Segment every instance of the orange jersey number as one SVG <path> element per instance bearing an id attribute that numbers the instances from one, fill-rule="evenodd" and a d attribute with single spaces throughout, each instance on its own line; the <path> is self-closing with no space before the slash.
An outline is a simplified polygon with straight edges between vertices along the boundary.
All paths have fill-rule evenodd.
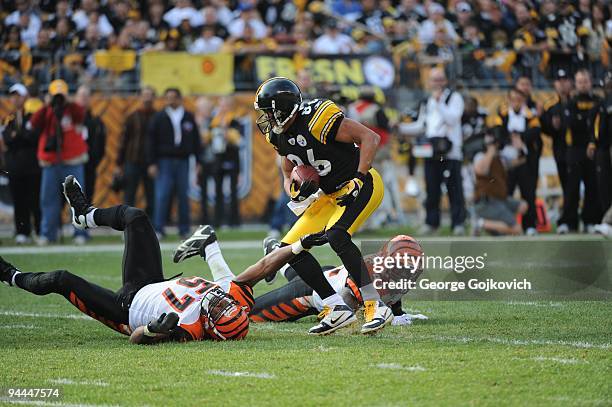
<path id="1" fill-rule="evenodd" d="M 171 289 L 169 287 L 162 293 L 169 305 L 179 313 L 185 311 L 196 299 L 187 293 L 180 300 Z M 200 277 L 194 277 L 190 278 L 181 278 L 175 284 L 191 288 L 201 287 L 194 291 L 197 294 L 203 294 L 215 285 L 212 283 Z"/>

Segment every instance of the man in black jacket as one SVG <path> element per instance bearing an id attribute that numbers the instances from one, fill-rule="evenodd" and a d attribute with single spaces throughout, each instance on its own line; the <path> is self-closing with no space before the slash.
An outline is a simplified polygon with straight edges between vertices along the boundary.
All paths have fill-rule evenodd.
<path id="1" fill-rule="evenodd" d="M 95 184 L 97 176 L 97 168 L 105 155 L 106 139 L 106 127 L 100 118 L 94 115 L 90 109 L 90 102 L 91 92 L 88 86 L 83 85 L 78 88 L 76 95 L 76 103 L 82 106 L 85 111 L 82 134 L 87 143 L 89 160 L 85 165 L 85 193 L 91 205 L 95 190 Z"/>
<path id="2" fill-rule="evenodd" d="M 154 108 L 155 90 L 149 87 L 144 87 L 141 91 L 140 98 L 142 106 L 130 114 L 124 122 L 121 140 L 117 156 L 115 174 L 124 177 L 125 184 L 124 197 L 124 203 L 129 206 L 136 206 L 136 195 L 139 185 L 143 184 L 146 203 L 146 213 L 152 220 L 154 203 L 154 188 L 153 181 L 147 173 L 146 151 L 147 139 L 149 135 L 149 126 L 156 112 Z"/>
<path id="3" fill-rule="evenodd" d="M 568 175 L 567 184 L 567 193 L 566 218 L 570 230 L 577 231 L 579 226 L 578 213 L 580 198 L 580 183 L 583 182 L 585 187 L 584 198 L 581 216 L 586 232 L 592 231 L 594 225 L 600 223 L 603 213 L 598 195 L 597 186 L 596 168 L 594 160 L 595 146 L 594 144 L 587 148 L 590 143 L 594 143 L 595 135 L 595 119 L 602 103 L 601 99 L 592 93 L 592 80 L 589 72 L 585 70 L 579 70 L 575 75 L 576 95 L 569 101 L 565 117 L 568 127 L 566 134 Z"/>
<path id="4" fill-rule="evenodd" d="M 172 193 L 175 191 L 178 199 L 178 211 L 179 217 L 178 226 L 180 235 L 186 237 L 189 233 L 190 218 L 189 213 L 188 191 L 189 177 L 189 156 L 200 157 L 201 143 L 197 126 L 193 114 L 184 109 L 180 91 L 175 88 L 168 88 L 165 92 L 166 106 L 164 110 L 157 112 L 151 121 L 149 129 L 149 136 L 147 140 L 147 157 L 149 165 L 148 170 L 150 176 L 155 179 L 154 225 L 157 233 L 163 237 L 165 223 L 168 213 Z"/>
<path id="5" fill-rule="evenodd" d="M 612 172 L 610 149 L 612 142 L 612 72 L 608 72 L 607 76 L 604 83 L 605 98 L 600 105 L 593 124 L 593 137 L 587 148 L 587 156 L 595 161 L 597 186 L 601 208 L 604 212 L 612 205 L 612 182 L 610 179 Z"/>
<path id="6" fill-rule="evenodd" d="M 567 203 L 567 145 L 566 141 L 567 123 L 565 113 L 571 94 L 573 85 L 571 79 L 568 74 L 564 69 L 560 69 L 556 72 L 554 86 L 556 92 L 555 96 L 545 103 L 544 108 L 544 112 L 541 117 L 542 132 L 551 137 L 554 159 L 556 163 L 557 171 L 563 193 L 564 207 Z M 565 208 L 557 222 L 557 233 L 562 234 L 568 233 L 569 230 L 565 214 Z"/>
<path id="7" fill-rule="evenodd" d="M 505 144 L 509 144 L 513 138 L 517 140 L 513 143 L 518 153 L 516 160 L 516 165 L 508 171 L 507 182 L 507 194 L 511 198 L 517 186 L 520 190 L 522 199 L 527 202 L 528 209 L 522 220 L 524 232 L 528 235 L 533 235 L 537 233 L 536 224 L 537 216 L 535 203 L 536 197 L 539 151 L 541 144 L 540 131 L 541 127 L 539 119 L 527 105 L 528 98 L 526 94 L 516 88 L 509 91 L 507 105 L 501 106 L 494 120 L 496 139 Z"/>
<path id="8" fill-rule="evenodd" d="M 21 84 L 15 84 L 9 90 L 11 97 L 11 104 L 15 109 L 4 121 L 2 135 L 6 150 L 5 154 L 6 166 L 9 176 L 9 186 L 13 200 L 14 206 L 15 240 L 17 244 L 23 244 L 29 242 L 32 229 L 32 219 L 35 232 L 40 235 L 40 224 L 41 216 L 39 202 L 41 172 L 36 155 L 38 136 L 36 132 L 28 128 L 29 118 L 33 112 L 27 111 L 24 106 L 28 95 L 26 87 Z"/>

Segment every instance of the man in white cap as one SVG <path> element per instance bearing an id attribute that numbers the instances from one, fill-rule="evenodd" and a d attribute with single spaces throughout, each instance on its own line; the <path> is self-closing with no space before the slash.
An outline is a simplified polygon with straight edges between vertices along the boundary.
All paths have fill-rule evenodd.
<path id="1" fill-rule="evenodd" d="M 14 208 L 15 242 L 19 245 L 30 242 L 32 230 L 39 234 L 40 228 L 40 216 L 39 197 L 41 173 L 36 157 L 37 135 L 29 129 L 27 125 L 29 118 L 33 112 L 27 110 L 26 103 L 28 96 L 27 88 L 23 84 L 17 83 L 9 88 L 10 99 L 13 110 L 4 120 L 2 126 L 2 138 L 6 147 L 5 158 L 9 181 L 9 187 L 12 196 Z"/>
<path id="2" fill-rule="evenodd" d="M 448 38 L 449 39 L 454 42 L 458 41 L 459 37 L 450 21 L 445 18 L 445 9 L 440 3 L 431 3 L 427 9 L 429 18 L 422 23 L 418 32 L 419 40 L 422 45 L 427 45 L 433 42 L 436 34 L 439 30 L 443 30 Z"/>

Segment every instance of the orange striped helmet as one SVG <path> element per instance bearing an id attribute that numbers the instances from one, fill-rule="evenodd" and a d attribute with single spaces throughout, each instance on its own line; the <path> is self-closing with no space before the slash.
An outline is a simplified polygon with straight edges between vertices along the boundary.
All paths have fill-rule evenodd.
<path id="1" fill-rule="evenodd" d="M 204 329 L 214 340 L 234 340 L 243 339 L 247 335 L 249 327 L 249 322 L 248 315 L 238 303 L 224 292 L 220 287 L 216 286 L 205 294 L 201 304 L 201 317 Z"/>

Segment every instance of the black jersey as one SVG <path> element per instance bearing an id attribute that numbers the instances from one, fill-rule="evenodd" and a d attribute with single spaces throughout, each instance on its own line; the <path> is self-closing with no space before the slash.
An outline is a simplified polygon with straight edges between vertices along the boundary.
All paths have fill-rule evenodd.
<path id="1" fill-rule="evenodd" d="M 339 189 L 340 185 L 354 177 L 359 165 L 359 148 L 353 143 L 336 142 L 335 136 L 344 117 L 343 113 L 332 101 L 323 99 L 316 99 L 301 104 L 296 114 L 296 118 L 291 126 L 282 134 L 270 133 L 265 137 L 276 149 L 280 155 L 285 157 L 296 165 L 312 165 L 320 175 L 320 188 L 327 194 L 332 193 Z"/>

